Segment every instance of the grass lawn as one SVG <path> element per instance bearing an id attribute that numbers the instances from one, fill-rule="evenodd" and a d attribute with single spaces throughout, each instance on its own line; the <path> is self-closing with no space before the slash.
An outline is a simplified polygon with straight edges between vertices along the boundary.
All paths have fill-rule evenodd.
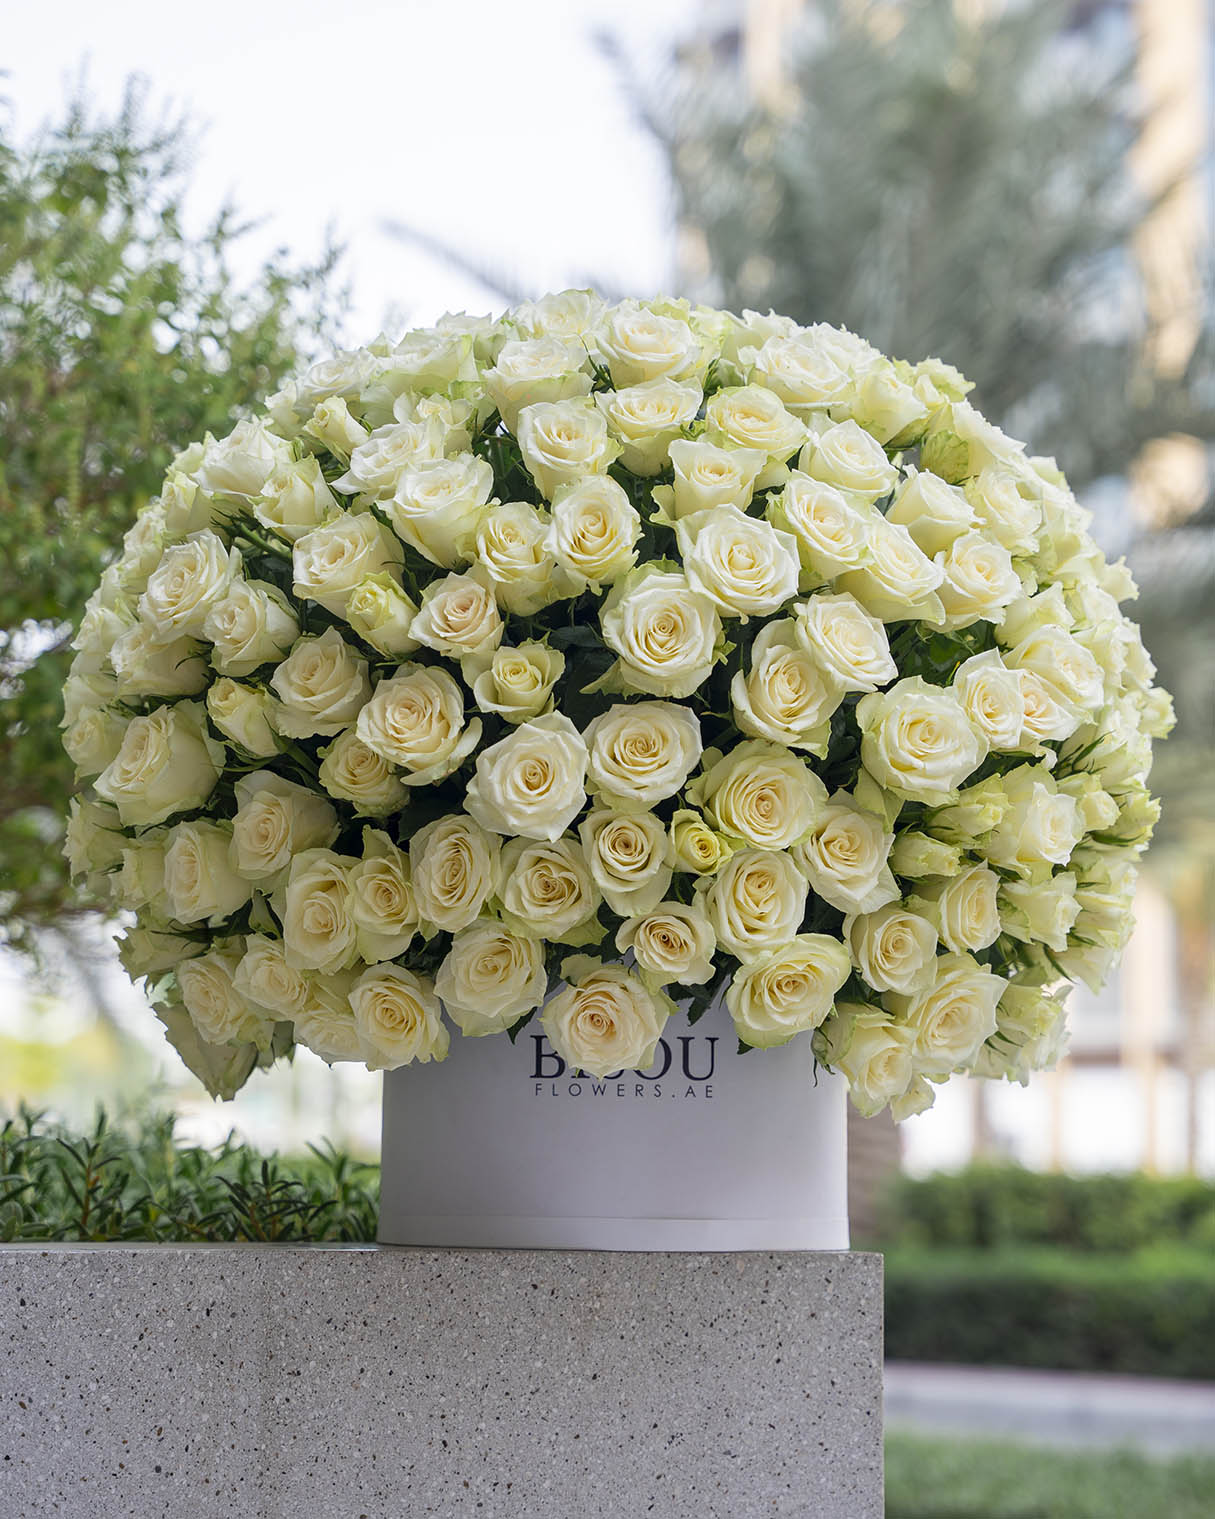
<path id="1" fill-rule="evenodd" d="M 886 1519 L 1215 1519 L 1215 1457 L 1193 1456 L 1158 1460 L 1125 1451 L 1065 1451 L 1025 1444 L 892 1434 L 886 1437 Z"/>

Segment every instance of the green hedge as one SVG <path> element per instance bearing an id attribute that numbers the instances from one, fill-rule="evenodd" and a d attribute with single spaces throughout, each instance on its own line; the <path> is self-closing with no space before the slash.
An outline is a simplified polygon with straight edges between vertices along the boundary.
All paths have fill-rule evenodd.
<path id="1" fill-rule="evenodd" d="M 890 1358 L 1127 1373 L 1201 1379 L 1215 1379 L 1215 1257 L 1197 1249 L 1163 1247 L 1133 1255 L 1095 1256 L 1048 1249 L 983 1251 L 893 1250 L 886 1255 L 886 1349 Z"/>

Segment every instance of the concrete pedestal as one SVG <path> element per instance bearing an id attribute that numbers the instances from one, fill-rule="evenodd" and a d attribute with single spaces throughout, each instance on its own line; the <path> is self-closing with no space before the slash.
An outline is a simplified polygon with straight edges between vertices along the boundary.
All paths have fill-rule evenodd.
<path id="1" fill-rule="evenodd" d="M 816 1519 L 878 1519 L 882 1512 L 882 1278 L 880 1257 L 862 1254 L 645 1254 L 265 1246 L 23 1246 L 0 1246 L 0 1514 L 7 1519 L 177 1519 L 298 1519 L 412 1519 L 416 1516 L 539 1519 L 812 1516 Z"/>

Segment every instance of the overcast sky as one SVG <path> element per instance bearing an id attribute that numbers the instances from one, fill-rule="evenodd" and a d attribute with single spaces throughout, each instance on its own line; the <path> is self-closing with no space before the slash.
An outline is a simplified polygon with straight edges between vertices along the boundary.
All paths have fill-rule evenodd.
<path id="1" fill-rule="evenodd" d="M 54 4 L 8 8 L 5 18 L 7 76 L 0 85 L 19 136 L 57 113 L 84 67 L 89 95 L 99 107 L 114 107 L 130 74 L 146 77 L 152 102 L 186 108 L 205 130 L 198 151 L 190 203 L 200 223 L 229 195 L 244 214 L 265 218 L 245 257 L 285 243 L 301 258 L 317 253 L 329 224 L 350 250 L 346 266 L 357 300 L 347 337 L 368 339 L 394 306 L 416 325 L 451 309 L 491 309 L 499 297 L 430 255 L 394 240 L 383 228 L 387 220 L 408 222 L 501 268 L 535 294 L 591 274 L 643 295 L 667 286 L 673 274 L 670 205 L 660 156 L 633 116 L 613 68 L 595 49 L 593 31 L 608 24 L 643 71 L 655 76 L 697 7 L 694 0 L 464 0 L 458 4 L 373 0 L 214 0 L 203 8 L 142 0 L 55 0 Z"/>

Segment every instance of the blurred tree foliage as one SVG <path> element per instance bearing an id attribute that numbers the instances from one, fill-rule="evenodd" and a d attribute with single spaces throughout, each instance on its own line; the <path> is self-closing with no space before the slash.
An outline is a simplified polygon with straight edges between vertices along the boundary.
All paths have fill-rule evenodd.
<path id="1" fill-rule="evenodd" d="M 248 228 L 226 207 L 198 235 L 189 230 L 185 209 L 190 132 L 183 120 L 150 121 L 141 91 L 133 86 L 115 117 L 97 118 L 79 101 L 28 145 L 0 130 L 0 771 L 0 937 L 27 948 L 40 927 L 62 923 L 75 905 L 60 855 L 60 819 L 73 786 L 72 769 L 58 742 L 62 686 L 70 660 L 71 627 L 139 507 L 155 492 L 174 453 L 209 430 L 223 435 L 241 412 L 278 386 L 325 333 L 343 304 L 332 288 L 336 252 L 311 265 L 294 264 L 280 252 L 241 282 L 228 266 L 232 247 Z"/>
<path id="2" fill-rule="evenodd" d="M 1210 332 L 1199 342 L 1184 373 L 1164 378 L 1151 365 L 1150 325 L 1132 243 L 1151 205 L 1134 187 L 1128 156 L 1142 131 L 1133 96 L 1128 44 L 1068 27 L 1078 8 L 1058 0 L 981 7 L 929 0 L 906 6 L 850 0 L 810 0 L 783 53 L 784 75 L 758 96 L 740 68 L 740 38 L 708 29 L 682 49 L 681 85 L 658 100 L 637 89 L 638 104 L 666 151 L 685 237 L 685 269 L 703 297 L 733 308 L 774 309 L 804 322 L 826 321 L 853 329 L 886 352 L 915 361 L 932 353 L 959 365 L 976 384 L 975 404 L 1042 452 L 1055 452 L 1076 487 L 1099 476 L 1122 475 L 1145 441 L 1175 432 L 1215 438 L 1215 366 Z"/>

